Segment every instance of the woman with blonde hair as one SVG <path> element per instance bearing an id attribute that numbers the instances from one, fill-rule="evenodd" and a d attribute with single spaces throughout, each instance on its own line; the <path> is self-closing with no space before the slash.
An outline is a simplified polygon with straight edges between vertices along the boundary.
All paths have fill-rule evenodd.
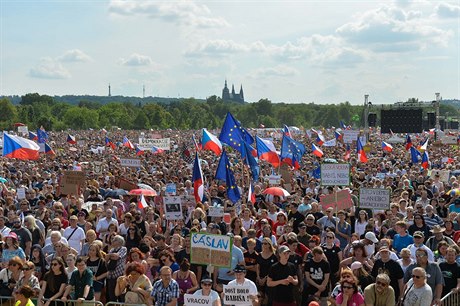
<path id="1" fill-rule="evenodd" d="M 335 285 L 328 300 L 331 304 L 332 305 L 336 305 L 336 298 L 342 291 L 341 285 L 340 282 L 345 281 L 358 284 L 358 280 L 351 269 L 347 267 L 341 269 L 340 274 L 339 280 Z M 358 291 L 363 294 L 360 287 L 358 287 Z"/>
<path id="2" fill-rule="evenodd" d="M 34 263 L 30 261 L 27 261 L 22 267 L 22 276 L 16 284 L 15 288 L 15 292 L 17 292 L 22 286 L 26 285 L 33 289 L 35 293 L 34 296 L 38 296 L 38 295 L 40 291 L 40 286 L 39 279 L 34 275 L 35 267 Z"/>
<path id="3" fill-rule="evenodd" d="M 80 253 L 81 256 L 88 256 L 88 252 L 90 247 L 97 237 L 97 235 L 95 231 L 91 229 L 86 232 L 86 241 L 81 250 Z"/>
<path id="4" fill-rule="evenodd" d="M 172 235 L 169 248 L 174 252 L 175 257 L 183 248 L 183 238 L 178 234 L 176 233 Z"/>
<path id="5" fill-rule="evenodd" d="M 29 230 L 32 235 L 32 245 L 38 244 L 42 246 L 44 246 L 44 237 L 41 230 L 40 230 L 36 224 L 36 220 L 35 219 L 32 215 L 29 215 L 24 218 L 24 226 Z"/>
<path id="6" fill-rule="evenodd" d="M 256 283 L 261 293 L 266 295 L 267 291 L 267 282 L 268 274 L 272 265 L 279 261 L 275 253 L 275 249 L 270 238 L 264 237 L 262 240 L 262 251 L 258 255 L 256 261 L 257 261 L 256 272 Z"/>
<path id="7" fill-rule="evenodd" d="M 409 266 L 415 262 L 411 257 L 411 253 L 410 249 L 406 248 L 403 248 L 400 253 L 401 259 L 398 259 L 397 261 L 400 265 L 404 273 L 408 267 Z"/>
<path id="8" fill-rule="evenodd" d="M 87 267 L 93 272 L 93 282 L 94 294 L 95 300 L 99 301 L 101 296 L 101 292 L 105 285 L 105 280 L 107 276 L 108 272 L 106 262 L 102 253 L 101 249 L 101 245 L 97 243 L 94 243 L 90 245 L 88 252 L 88 257 L 86 262 Z"/>

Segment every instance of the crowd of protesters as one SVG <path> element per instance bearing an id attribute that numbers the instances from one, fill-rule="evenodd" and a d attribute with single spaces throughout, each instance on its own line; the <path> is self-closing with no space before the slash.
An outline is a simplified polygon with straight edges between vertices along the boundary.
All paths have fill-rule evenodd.
<path id="1" fill-rule="evenodd" d="M 268 176 L 281 170 L 260 160 L 260 179 L 253 183 L 255 201 L 248 200 L 251 171 L 241 165 L 239 154 L 230 150 L 229 154 L 242 198 L 238 203 L 232 203 L 227 197 L 225 184 L 213 179 L 219 158 L 211 151 L 199 151 L 206 188 L 203 201 L 183 210 L 185 215 L 180 220 L 166 220 L 163 204 L 167 184 L 176 184 L 176 195 L 194 195 L 190 154 L 194 149 L 190 142 L 193 131 L 168 131 L 154 132 L 171 139 L 171 150 L 157 154 L 147 151 L 141 156 L 120 144 L 114 149 L 104 146 L 105 131 L 81 131 L 75 133 L 79 145 L 66 144 L 67 133 L 49 133 L 49 142 L 57 153 L 53 156 L 43 155 L 37 162 L 0 158 L 0 220 L 1 250 L 0 297 L 14 296 L 23 306 L 35 297 L 40 305 L 63 305 L 69 300 L 121 301 L 128 303 L 164 306 L 184 305 L 184 294 L 209 296 L 214 306 L 223 305 L 223 286 L 228 284 L 249 286 L 251 300 L 248 305 L 271 305 L 275 306 L 318 305 L 389 306 L 399 304 L 411 306 L 440 304 L 440 299 L 448 293 L 460 289 L 460 196 L 459 181 L 455 175 L 460 168 L 458 148 L 438 145 L 430 146 L 430 170 L 412 162 L 403 144 L 395 145 L 392 153 L 380 150 L 380 135 L 373 132 L 369 142 L 374 144 L 368 153 L 368 162 L 360 163 L 354 154 L 344 161 L 346 146 L 323 147 L 325 157 L 350 164 L 351 185 L 346 187 L 323 186 L 313 173 L 322 160 L 308 153 L 304 156 L 299 169 L 285 167 L 279 185 L 289 190 L 291 195 L 286 197 L 266 195 L 261 192 L 269 186 Z M 191 261 L 191 236 L 195 231 L 232 236 L 231 268 L 197 265 Z M 385 210 L 359 209 L 358 198 L 360 187 L 391 190 L 391 205 Z M 110 193 L 119 188 L 120 179 L 154 189 L 158 196 L 146 198 L 148 206 L 140 209 L 138 196 Z M 61 193 L 60 181 L 65 170 L 85 170 L 86 179 L 75 195 Z M 321 196 L 342 190 L 349 190 L 354 205 L 348 209 L 321 208 Z M 115 142 L 126 136 L 134 141 L 140 137 L 148 137 L 153 132 L 113 131 L 107 135 Z M 140 168 L 120 167 L 120 157 L 140 158 L 142 163 Z M 231 220 L 207 216 L 210 206 L 222 206 Z M 441 180 L 440 175 L 431 175 L 431 168 L 451 171 L 447 180 Z M 308 146 L 315 140 L 298 133 L 295 138 Z M 280 136 L 272 133 L 260 135 L 273 138 L 278 146 Z M 25 188 L 25 198 L 19 199 L 17 190 Z"/>

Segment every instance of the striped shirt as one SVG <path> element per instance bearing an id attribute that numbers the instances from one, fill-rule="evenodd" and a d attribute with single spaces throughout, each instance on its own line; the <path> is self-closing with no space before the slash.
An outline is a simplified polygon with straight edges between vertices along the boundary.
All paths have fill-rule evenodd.
<path id="1" fill-rule="evenodd" d="M 161 279 L 154 283 L 153 288 L 151 294 L 155 302 L 155 306 L 164 306 L 170 302 L 175 298 L 177 299 L 179 296 L 179 286 L 177 282 L 173 279 L 170 279 L 170 284 L 166 287 L 165 288 Z"/>

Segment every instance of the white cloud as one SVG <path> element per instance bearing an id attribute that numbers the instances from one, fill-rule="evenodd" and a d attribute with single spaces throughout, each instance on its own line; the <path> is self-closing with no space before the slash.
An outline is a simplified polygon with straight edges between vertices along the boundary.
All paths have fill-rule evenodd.
<path id="1" fill-rule="evenodd" d="M 277 65 L 279 66 L 263 68 L 259 69 L 252 73 L 251 72 L 251 77 L 258 79 L 258 78 L 275 77 L 291 77 L 299 74 L 299 71 L 296 69 L 288 66 L 282 65 Z"/>
<path id="2" fill-rule="evenodd" d="M 120 58 L 119 62 L 121 65 L 130 66 L 148 66 L 154 63 L 152 59 L 149 56 L 137 54 L 138 53 L 134 53 L 131 55 L 126 59 Z"/>
<path id="3" fill-rule="evenodd" d="M 436 9 L 437 13 L 438 16 L 444 18 L 459 18 L 460 16 L 460 6 L 452 5 L 448 3 L 442 3 L 438 5 Z"/>
<path id="4" fill-rule="evenodd" d="M 221 17 L 215 17 L 206 5 L 196 3 L 189 0 L 183 0 L 166 2 L 148 1 L 134 1 L 128 0 L 124 1 L 118 0 L 111 0 L 109 6 L 109 12 L 117 15 L 130 16 L 142 15 L 147 17 L 160 19 L 167 22 L 171 22 L 179 24 L 201 28 L 208 28 L 225 27 L 229 26 L 228 22 Z"/>
<path id="5" fill-rule="evenodd" d="M 92 60 L 91 57 L 86 54 L 82 51 L 78 49 L 72 49 L 74 50 L 69 50 L 67 51 L 62 55 L 57 58 L 58 61 L 67 62 L 88 62 Z"/>
<path id="6" fill-rule="evenodd" d="M 336 34 L 353 44 L 364 45 L 376 52 L 385 52 L 390 51 L 394 47 L 396 51 L 400 52 L 404 50 L 411 51 L 415 51 L 426 48 L 429 44 L 435 44 L 447 46 L 449 39 L 452 35 L 452 31 L 447 31 L 429 24 L 433 21 L 423 17 L 423 13 L 416 11 L 411 11 L 407 12 L 400 8 L 385 6 L 375 10 L 368 11 L 357 17 L 356 21 L 347 23 L 337 29 Z"/>
<path id="7" fill-rule="evenodd" d="M 37 66 L 29 70 L 29 76 L 36 78 L 51 79 L 67 79 L 71 77 L 69 71 L 63 67 L 61 63 L 57 62 L 51 58 L 43 58 Z"/>

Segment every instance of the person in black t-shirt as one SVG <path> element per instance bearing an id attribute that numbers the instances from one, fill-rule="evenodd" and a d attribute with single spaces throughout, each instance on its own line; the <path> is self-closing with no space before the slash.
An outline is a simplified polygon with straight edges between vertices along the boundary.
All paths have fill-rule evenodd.
<path id="1" fill-rule="evenodd" d="M 267 280 L 267 286 L 272 288 L 273 292 L 272 299 L 272 306 L 296 306 L 295 293 L 293 292 L 294 286 L 298 285 L 297 272 L 294 265 L 288 261 L 290 254 L 290 250 L 287 246 L 283 245 L 278 249 L 279 255 L 279 262 L 273 265 L 270 269 Z"/>
<path id="2" fill-rule="evenodd" d="M 446 261 L 439 264 L 440 269 L 442 273 L 444 279 L 445 285 L 443 288 L 442 296 L 444 296 L 451 291 L 458 291 L 460 288 L 460 265 L 456 261 L 457 252 L 453 247 L 448 247 L 446 255 Z"/>
<path id="3" fill-rule="evenodd" d="M 404 273 L 399 263 L 391 259 L 390 258 L 390 254 L 389 250 L 387 246 L 382 246 L 379 251 L 381 258 L 375 261 L 371 274 L 375 279 L 378 274 L 385 273 L 390 277 L 390 284 L 395 292 L 395 297 L 397 301 L 401 298 L 403 293 L 402 289 L 404 285 L 403 283 Z"/>
<path id="4" fill-rule="evenodd" d="M 324 258 L 324 253 L 322 248 L 318 246 L 312 250 L 313 257 L 305 263 L 305 278 L 307 283 L 307 287 L 304 291 L 303 298 L 303 304 L 306 304 L 312 294 L 316 298 L 321 298 L 321 305 L 327 305 L 327 301 L 328 291 L 327 289 L 330 276 L 330 267 L 328 262 Z"/>

